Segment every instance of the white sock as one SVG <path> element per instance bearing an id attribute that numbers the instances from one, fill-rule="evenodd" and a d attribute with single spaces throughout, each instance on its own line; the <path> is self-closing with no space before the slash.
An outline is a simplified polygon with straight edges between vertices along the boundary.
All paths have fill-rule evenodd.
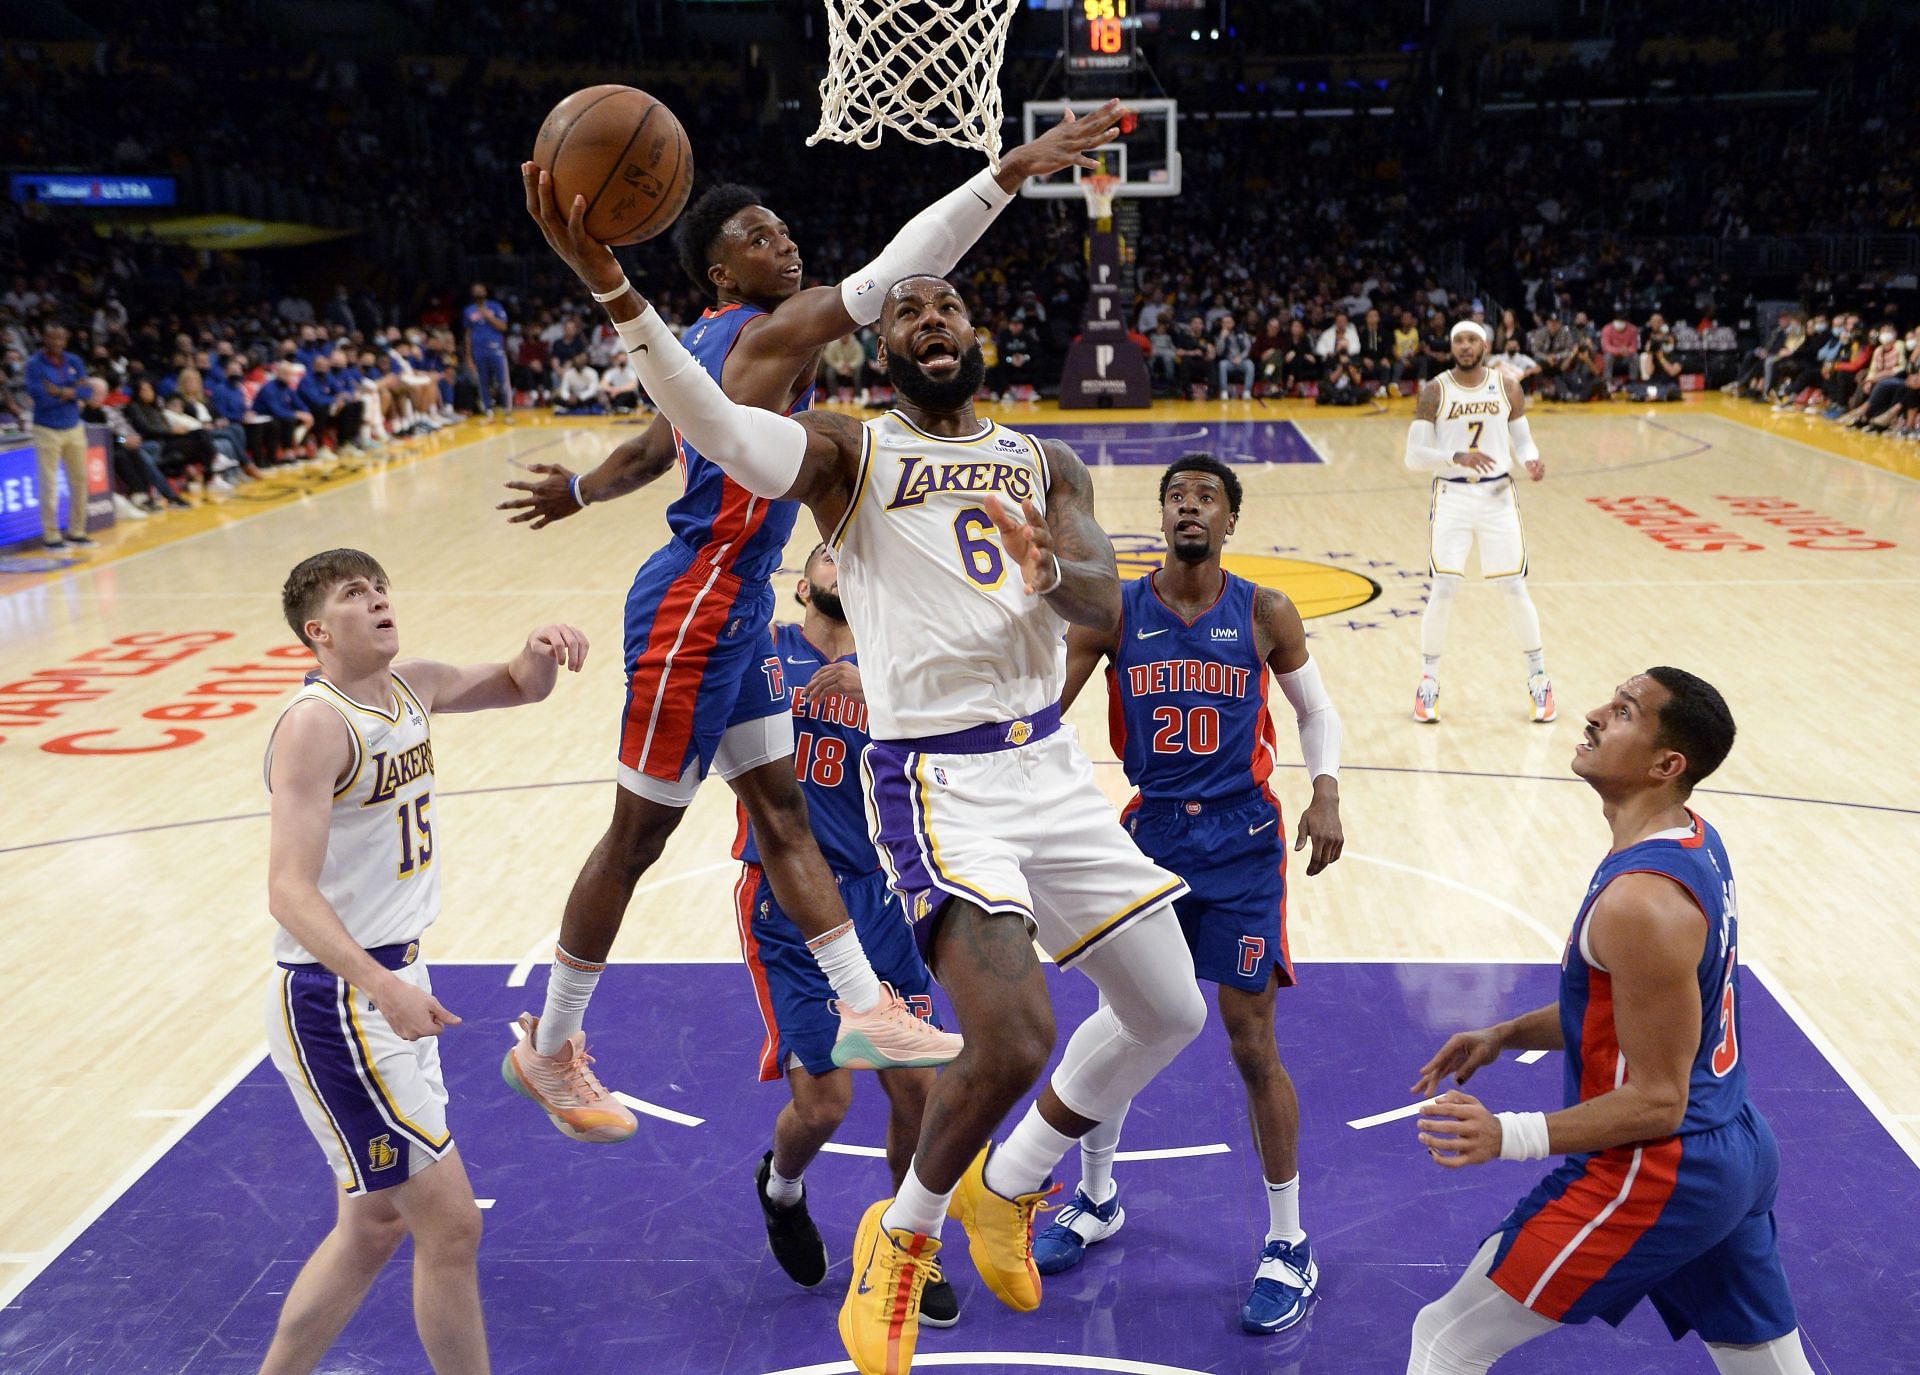
<path id="1" fill-rule="evenodd" d="M 1544 650 L 1534 650 L 1526 652 L 1525 656 L 1530 677 L 1545 674 Z"/>
<path id="2" fill-rule="evenodd" d="M 839 927 L 809 941 L 808 946 L 836 994 L 845 1006 L 856 1012 L 870 1011 L 880 1000 L 879 981 L 868 959 L 853 923 L 849 920 Z"/>
<path id="3" fill-rule="evenodd" d="M 1035 1102 L 1006 1141 L 994 1148 L 988 1159 L 984 1176 L 987 1187 L 1008 1199 L 1037 1191 L 1066 1152 L 1077 1144 L 1076 1139 L 1060 1133 L 1043 1119 Z"/>
<path id="4" fill-rule="evenodd" d="M 1268 1181 L 1265 1185 L 1270 1223 L 1266 1240 L 1295 1244 L 1305 1239 L 1306 1234 L 1300 1225 L 1299 1178 L 1297 1173 L 1293 1178 L 1278 1184 Z"/>
<path id="5" fill-rule="evenodd" d="M 801 1200 L 804 1194 L 804 1187 L 800 1178 L 789 1179 L 785 1177 L 770 1163 L 766 1192 L 769 1200 L 779 1207 L 790 1207 Z"/>
<path id="6" fill-rule="evenodd" d="M 1538 614 L 1526 585 L 1525 576 L 1506 579 L 1503 586 L 1512 632 L 1516 641 L 1530 660 L 1542 650 L 1543 644 Z M 1532 671 L 1544 671 L 1542 666 Z"/>
<path id="7" fill-rule="evenodd" d="M 952 1193 L 936 1194 L 919 1181 L 916 1167 L 911 1163 L 895 1199 L 882 1216 L 882 1226 L 891 1229 L 904 1230 L 939 1239 Z"/>
<path id="8" fill-rule="evenodd" d="M 553 1055 L 571 1035 L 582 1029 L 585 1012 L 606 964 L 580 960 L 556 945 L 542 1012 L 534 1037 L 534 1052 L 543 1055 Z"/>
<path id="9" fill-rule="evenodd" d="M 1439 663 L 1441 655 L 1436 654 L 1422 656 L 1422 676 L 1437 681 Z"/>
<path id="10" fill-rule="evenodd" d="M 1095 1205 L 1106 1204 L 1118 1189 L 1113 1177 L 1113 1167 L 1125 1115 L 1124 1111 L 1111 1119 L 1098 1125 L 1081 1138 L 1081 1172 L 1080 1189 Z"/>

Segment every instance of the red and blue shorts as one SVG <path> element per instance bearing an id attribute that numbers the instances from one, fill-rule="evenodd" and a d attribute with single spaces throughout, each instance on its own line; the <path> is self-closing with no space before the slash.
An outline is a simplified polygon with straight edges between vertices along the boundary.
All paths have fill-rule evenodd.
<path id="1" fill-rule="evenodd" d="M 769 630 L 775 597 L 768 581 L 746 584 L 677 537 L 651 556 L 636 575 L 626 601 L 624 647 L 628 683 L 618 750 L 620 764 L 650 778 L 674 782 L 694 767 L 703 778 L 728 727 L 789 711 Z"/>

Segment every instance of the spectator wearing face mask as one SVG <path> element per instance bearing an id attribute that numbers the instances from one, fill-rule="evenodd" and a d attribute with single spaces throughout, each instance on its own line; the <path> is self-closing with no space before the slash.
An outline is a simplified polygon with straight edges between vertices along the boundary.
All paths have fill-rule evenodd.
<path id="1" fill-rule="evenodd" d="M 1833 345 L 1829 323 L 1826 317 L 1817 315 L 1810 319 L 1802 341 L 1780 363 L 1776 371 L 1774 388 L 1769 394 L 1774 397 L 1774 410 L 1789 409 L 1803 389 L 1819 379 L 1822 352 Z"/>
<path id="2" fill-rule="evenodd" d="M 1315 351 L 1322 360 L 1332 360 L 1343 350 L 1350 360 L 1360 352 L 1360 339 L 1345 311 L 1337 311 L 1330 326 L 1321 332 L 1315 341 Z"/>
<path id="3" fill-rule="evenodd" d="M 1824 364 L 1820 386 L 1804 408 L 1808 414 L 1823 414 L 1835 420 L 1843 414 L 1859 379 L 1870 361 L 1871 352 L 1855 321 L 1850 318 L 1832 357 Z"/>
<path id="4" fill-rule="evenodd" d="M 1602 381 L 1610 394 L 1616 386 L 1616 377 L 1621 382 L 1630 381 L 1635 373 L 1640 342 L 1638 329 L 1619 312 L 1600 330 Z"/>
<path id="5" fill-rule="evenodd" d="M 1542 373 L 1539 364 L 1522 350 L 1521 341 L 1517 336 L 1509 335 L 1502 350 L 1494 355 L 1490 365 L 1510 377 L 1524 388 L 1530 389 L 1529 384 Z"/>
<path id="6" fill-rule="evenodd" d="M 127 517 L 128 513 L 117 504 L 124 500 L 134 513 L 130 518 L 142 518 L 164 507 L 184 508 L 190 505 L 174 487 L 160 467 L 160 442 L 144 440 L 127 420 L 120 408 L 107 405 L 108 383 L 104 378 L 89 377 L 87 399 L 80 412 L 85 423 L 105 427 L 112 436 L 111 462 L 121 490 L 115 492 L 117 514 Z"/>

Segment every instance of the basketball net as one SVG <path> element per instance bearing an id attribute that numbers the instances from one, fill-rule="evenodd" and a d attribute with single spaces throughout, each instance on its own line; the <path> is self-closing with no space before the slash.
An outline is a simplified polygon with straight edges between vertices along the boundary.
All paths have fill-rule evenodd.
<path id="1" fill-rule="evenodd" d="M 1089 216 L 1097 228 L 1111 221 L 1113 200 L 1120 181 L 1118 176 L 1101 172 L 1083 174 L 1078 184 L 1085 200 Z"/>
<path id="2" fill-rule="evenodd" d="M 1022 0 L 824 0 L 829 22 L 829 68 L 821 87 L 821 121 L 806 141 L 809 146 L 824 139 L 874 148 L 887 127 L 921 144 L 949 143 L 980 150 L 997 171 L 1001 146 L 1002 103 L 997 81 L 1012 15 Z"/>

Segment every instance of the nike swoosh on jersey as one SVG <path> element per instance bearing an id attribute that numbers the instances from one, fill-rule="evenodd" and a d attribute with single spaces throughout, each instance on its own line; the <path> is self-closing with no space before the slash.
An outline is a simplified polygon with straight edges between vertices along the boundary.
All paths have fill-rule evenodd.
<path id="1" fill-rule="evenodd" d="M 1255 835 L 1275 825 L 1275 820 L 1270 820 L 1258 826 L 1249 826 L 1248 831 L 1249 836 Z"/>
<path id="2" fill-rule="evenodd" d="M 803 657 L 798 658 L 791 656 L 787 656 L 786 661 L 791 664 L 795 664 L 804 665 L 812 661 Z"/>
<path id="3" fill-rule="evenodd" d="M 1150 638 L 1168 633 L 1169 628 L 1163 628 L 1155 631 L 1147 631 L 1141 630 L 1136 632 L 1136 638 L 1142 640 Z"/>

